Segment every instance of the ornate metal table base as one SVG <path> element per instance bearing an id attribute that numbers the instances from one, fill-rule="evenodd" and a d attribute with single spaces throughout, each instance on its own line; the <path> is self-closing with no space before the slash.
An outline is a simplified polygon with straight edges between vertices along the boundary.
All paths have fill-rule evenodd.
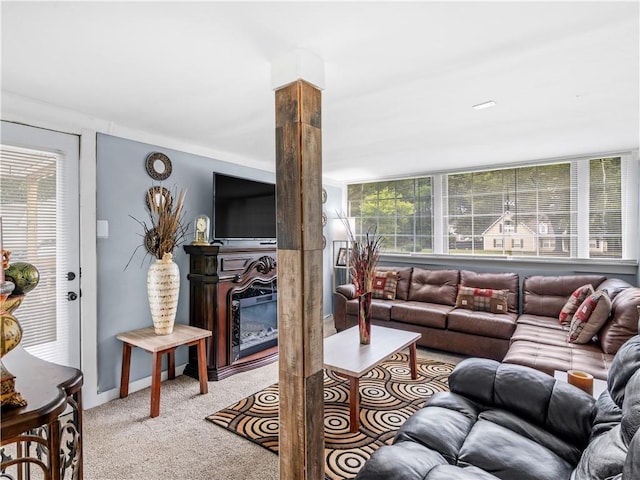
<path id="1" fill-rule="evenodd" d="M 46 480 L 82 480 L 82 406 L 81 397 L 82 373 L 76 369 L 57 365 L 37 359 L 19 348 L 4 358 L 14 360 L 9 367 L 14 371 L 18 372 L 16 380 L 20 389 L 28 401 L 28 405 L 20 408 L 2 408 L 2 437 L 0 447 L 0 479 L 9 480 L 28 480 L 32 478 L 42 478 Z"/>

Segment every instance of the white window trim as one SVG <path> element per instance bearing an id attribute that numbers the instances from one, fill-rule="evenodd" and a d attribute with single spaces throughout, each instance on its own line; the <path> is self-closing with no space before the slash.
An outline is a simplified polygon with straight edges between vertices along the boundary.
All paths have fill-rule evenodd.
<path id="1" fill-rule="evenodd" d="M 576 225 L 577 243 L 577 251 L 573 251 L 573 242 L 571 242 L 571 248 L 570 257 L 585 258 L 589 258 L 589 206 L 590 202 L 589 175 L 590 165 L 589 160 L 583 161 L 577 161 L 571 162 L 571 172 L 577 176 L 576 181 L 577 186 L 575 211 L 577 212 Z"/>
<path id="2" fill-rule="evenodd" d="M 639 235 L 640 209 L 640 162 L 638 156 L 638 150 L 629 154 L 621 155 L 622 161 L 622 177 L 629 180 L 621 185 L 621 193 L 623 202 L 622 209 L 622 238 L 624 239 L 622 247 L 622 259 L 640 259 L 640 239 Z"/>

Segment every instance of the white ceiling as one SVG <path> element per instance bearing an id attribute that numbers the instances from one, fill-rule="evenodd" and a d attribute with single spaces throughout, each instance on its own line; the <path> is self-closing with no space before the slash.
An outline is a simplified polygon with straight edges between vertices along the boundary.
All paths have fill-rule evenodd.
<path id="1" fill-rule="evenodd" d="M 272 62 L 300 48 L 324 59 L 325 87 L 323 94 L 323 169 L 326 177 L 340 182 L 412 175 L 442 170 L 639 148 L 639 2 L 310 2 L 104 2 L 2 2 L 2 98 L 18 96 L 69 109 L 134 130 L 148 132 L 217 152 L 229 152 L 229 158 L 274 171 L 274 94 L 270 83 Z M 491 99 L 498 103 L 494 108 L 477 111 L 471 106 Z"/>

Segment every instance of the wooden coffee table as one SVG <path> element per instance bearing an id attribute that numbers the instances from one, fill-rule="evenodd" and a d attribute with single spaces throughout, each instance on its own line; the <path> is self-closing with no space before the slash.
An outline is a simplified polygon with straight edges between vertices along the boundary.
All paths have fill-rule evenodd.
<path id="1" fill-rule="evenodd" d="M 390 328 L 371 326 L 371 344 L 362 346 L 359 342 L 359 330 L 356 326 L 324 339 L 324 368 L 348 378 L 350 383 L 349 403 L 350 407 L 350 432 L 354 433 L 359 431 L 360 424 L 359 419 L 360 402 L 359 385 L 359 379 L 369 371 L 389 357 L 407 347 L 410 349 L 410 357 L 409 361 L 412 379 L 417 379 L 416 343 L 422 334 Z"/>

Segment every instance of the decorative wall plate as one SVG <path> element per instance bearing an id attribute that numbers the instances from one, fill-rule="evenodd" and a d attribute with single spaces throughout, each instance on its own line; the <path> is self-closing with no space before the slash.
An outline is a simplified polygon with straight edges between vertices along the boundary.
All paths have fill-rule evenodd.
<path id="1" fill-rule="evenodd" d="M 144 240 L 144 245 L 147 252 L 154 256 L 155 256 L 158 246 L 158 236 L 155 228 L 146 232 Z"/>
<path id="2" fill-rule="evenodd" d="M 147 207 L 150 211 L 152 210 L 151 206 L 149 202 L 151 197 L 154 202 L 157 208 L 164 206 L 167 208 L 171 208 L 173 200 L 171 193 L 167 188 L 159 186 L 154 186 L 149 189 L 145 195 L 145 200 Z"/>
<path id="3" fill-rule="evenodd" d="M 168 156 L 160 152 L 152 152 L 146 157 L 145 166 L 147 172 L 153 179 L 161 181 L 166 179 L 172 174 L 172 164 Z"/>
<path id="4" fill-rule="evenodd" d="M 325 236 L 323 234 L 322 239 L 322 246 L 323 250 L 325 249 L 327 244 L 327 240 Z"/>
<path id="5" fill-rule="evenodd" d="M 326 214 L 323 210 L 321 217 L 321 222 L 323 227 L 325 227 L 327 223 L 328 219 Z"/>
<path id="6" fill-rule="evenodd" d="M 326 203 L 327 199 L 327 192 L 324 187 L 323 189 L 322 187 L 322 202 L 323 204 Z"/>

